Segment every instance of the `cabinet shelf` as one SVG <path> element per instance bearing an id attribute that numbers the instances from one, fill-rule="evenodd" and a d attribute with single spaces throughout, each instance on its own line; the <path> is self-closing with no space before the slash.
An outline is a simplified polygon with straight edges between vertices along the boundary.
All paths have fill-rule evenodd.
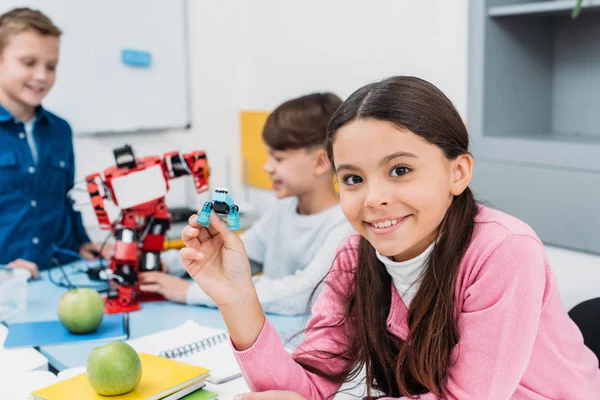
<path id="1" fill-rule="evenodd" d="M 526 3 L 506 5 L 488 7 L 487 15 L 491 17 L 504 17 L 530 15 L 569 15 L 575 6 L 576 1 L 572 0 L 559 0 L 555 1 L 542 1 Z M 583 3 L 582 9 L 582 13 L 585 13 L 589 11 L 596 12 L 600 11 L 600 0 L 588 0 Z"/>
<path id="2" fill-rule="evenodd" d="M 574 20 L 569 17 L 577 0 L 536 1 L 532 0 L 470 0 L 468 119 L 474 157 L 480 163 L 473 184 L 474 192 L 482 194 L 483 199 L 524 220 L 532 226 L 545 242 L 600 254 L 600 232 L 596 229 L 600 221 L 600 155 L 600 50 L 600 0 L 584 0 L 582 13 Z"/>

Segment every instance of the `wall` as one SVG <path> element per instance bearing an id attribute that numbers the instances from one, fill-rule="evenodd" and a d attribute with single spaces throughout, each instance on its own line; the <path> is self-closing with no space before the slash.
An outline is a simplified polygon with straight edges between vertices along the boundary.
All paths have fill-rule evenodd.
<path id="1" fill-rule="evenodd" d="M 273 199 L 271 194 L 241 187 L 240 182 L 240 160 L 238 142 L 239 123 L 238 114 L 240 109 L 271 109 L 286 99 L 313 91 L 331 90 L 344 97 L 365 83 L 395 74 L 414 74 L 433 81 L 448 94 L 463 115 L 466 111 L 466 0 L 451 5 L 441 0 L 429 0 L 420 2 L 384 0 L 375 3 L 364 1 L 357 2 L 329 1 L 280 2 L 275 0 L 236 1 L 227 2 L 189 1 L 188 19 L 192 113 L 192 128 L 187 131 L 176 131 L 81 137 L 75 139 L 77 176 L 80 186 L 87 174 L 103 169 L 114 163 L 112 149 L 127 143 L 132 145 L 138 156 L 156 154 L 175 149 L 188 150 L 199 148 L 206 150 L 212 167 L 212 185 L 229 187 L 244 208 L 262 213 Z M 167 201 L 170 206 L 197 206 L 205 197 L 196 197 L 189 179 L 182 178 L 172 182 Z M 97 226 L 91 208 L 83 206 L 85 224 L 91 227 Z M 86 203 L 86 197 L 78 196 L 77 203 Z"/>
<path id="2" fill-rule="evenodd" d="M 449 96 L 464 117 L 466 112 L 467 52 L 467 1 L 422 0 L 418 1 L 402 0 L 354 1 L 332 0 L 324 1 L 314 0 L 298 1 L 255 0 L 242 3 L 242 56 L 245 65 L 242 71 L 241 104 L 244 109 L 271 110 L 284 100 L 314 91 L 332 91 L 344 98 L 366 83 L 393 75 L 416 75 L 435 83 Z M 273 198 L 269 192 L 251 189 L 245 195 L 255 209 L 260 212 L 267 209 Z"/>
<path id="3" fill-rule="evenodd" d="M 467 52 L 466 1 L 423 0 L 419 1 L 380 0 L 376 2 L 333 0 L 325 1 L 313 0 L 286 2 L 271 0 L 255 0 L 243 3 L 243 57 L 246 64 L 243 71 L 241 103 L 244 108 L 272 108 L 285 99 L 316 90 L 331 90 L 344 97 L 368 82 L 392 75 L 416 75 L 432 81 L 448 94 L 463 115 L 466 111 L 466 56 Z"/>
<path id="4" fill-rule="evenodd" d="M 313 91 L 331 90 L 344 97 L 365 83 L 395 74 L 416 75 L 432 81 L 448 95 L 467 121 L 467 0 L 448 2 L 441 0 L 380 0 L 376 2 L 331 0 L 286 1 L 266 0 L 212 2 L 204 1 L 189 1 L 190 62 L 193 127 L 190 131 L 83 138 L 76 138 L 78 178 L 112 164 L 112 148 L 127 143 L 134 145 L 138 155 L 161 153 L 169 149 L 206 148 L 213 169 L 212 182 L 214 186 L 230 186 L 236 200 L 247 206 L 241 207 L 263 213 L 274 199 L 270 192 L 241 187 L 238 139 L 239 126 L 238 115 L 240 109 L 272 109 L 286 99 Z M 583 299 L 600 295 L 600 257 L 556 248 L 548 247 L 548 256 L 553 267 L 567 310 Z M 170 205 L 192 205 L 197 201 L 189 180 L 182 179 L 174 185 L 167 199 Z M 96 220 L 87 213 L 86 223 L 94 225 Z"/>
<path id="5" fill-rule="evenodd" d="M 376 2 L 332 0 L 326 1 L 311 0 L 301 1 L 254 0 L 242 3 L 242 57 L 244 64 L 242 71 L 240 100 L 242 108 L 270 110 L 286 99 L 313 91 L 331 90 L 343 97 L 368 82 L 395 74 L 416 75 L 434 83 L 448 95 L 467 122 L 467 0 L 452 1 L 434 0 L 380 0 Z M 600 256 L 593 255 L 547 246 L 548 257 L 556 276 L 566 309 L 570 309 L 580 301 L 600 295 Z M 270 192 L 249 188 L 245 194 L 257 211 L 264 212 L 274 199 Z"/>
<path id="6" fill-rule="evenodd" d="M 172 150 L 205 149 L 207 153 L 212 171 L 211 186 L 229 186 L 233 193 L 240 192 L 239 172 L 238 120 L 239 104 L 240 36 L 240 0 L 223 2 L 188 1 L 188 20 L 192 114 L 192 126 L 190 130 L 147 133 L 138 133 L 104 136 L 75 137 L 75 143 L 77 180 L 83 180 L 87 174 L 104 169 L 114 163 L 112 149 L 127 143 L 132 145 L 137 156 L 160 154 Z M 167 197 L 167 204 L 172 207 L 179 206 L 198 206 L 207 196 L 196 196 L 191 179 L 183 177 L 170 182 L 171 189 Z M 98 226 L 91 207 L 83 206 L 84 222 L 92 230 Z M 78 195 L 77 204 L 90 201 Z"/>

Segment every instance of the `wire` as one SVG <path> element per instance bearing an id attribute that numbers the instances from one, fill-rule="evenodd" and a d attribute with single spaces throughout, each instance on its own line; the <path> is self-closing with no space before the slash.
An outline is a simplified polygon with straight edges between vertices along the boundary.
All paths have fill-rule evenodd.
<path id="1" fill-rule="evenodd" d="M 181 163 L 188 174 L 193 177 L 194 174 L 193 173 L 190 169 L 184 157 L 181 152 L 180 150 L 178 153 L 178 154 Z"/>
<path id="2" fill-rule="evenodd" d="M 110 231 L 105 238 L 99 250 L 98 251 L 99 255 L 101 255 L 103 250 L 106 245 L 112 234 L 112 231 Z M 119 220 L 122 214 L 123 213 L 120 213 L 119 218 Z"/>
<path id="3" fill-rule="evenodd" d="M 87 181 L 85 180 L 77 180 L 79 181 L 75 181 L 73 186 L 67 193 L 67 197 L 71 202 L 73 205 L 78 207 L 85 206 L 92 204 L 91 201 L 87 202 L 76 202 L 73 196 L 74 191 L 75 192 L 88 193 L 87 187 L 85 188 L 79 187 L 77 186 L 83 183 L 87 185 Z"/>
<path id="4" fill-rule="evenodd" d="M 151 228 L 151 226 L 154 221 L 155 217 L 153 216 L 152 215 L 146 223 L 146 226 L 142 235 L 138 241 L 138 247 L 140 247 L 141 248 L 145 239 Z"/>
<path id="5" fill-rule="evenodd" d="M 53 249 L 54 252 L 63 253 L 61 254 L 69 255 L 73 257 L 78 259 L 85 260 L 81 255 L 71 250 L 60 248 L 54 246 Z"/>
<path id="6" fill-rule="evenodd" d="M 95 290 L 100 293 L 110 291 L 110 285 L 94 285 L 82 284 L 76 285 L 72 283 L 70 279 L 63 266 L 55 259 L 57 258 L 52 258 L 52 261 L 56 268 L 58 267 L 62 275 L 63 281 L 59 280 L 55 280 L 52 272 L 53 268 L 47 269 L 47 275 L 50 282 L 56 286 L 64 288 L 71 290 L 77 288 L 87 288 Z M 80 273 L 84 271 L 78 271 Z"/>
<path id="7" fill-rule="evenodd" d="M 52 272 L 52 268 L 48 269 L 47 275 L 50 282 L 56 286 L 57 286 L 69 289 L 80 288 L 88 288 L 93 289 L 99 292 L 105 292 L 111 289 L 109 285 L 93 285 L 84 284 L 76 285 L 72 283 L 62 264 L 59 263 L 57 259 L 53 257 L 52 262 L 56 268 L 58 267 L 62 275 L 62 280 L 55 280 Z M 53 252 L 59 253 L 70 256 L 85 263 L 87 270 L 77 269 L 76 273 L 87 273 L 90 268 L 91 268 L 87 260 L 78 253 L 68 249 L 59 248 L 55 246 L 53 248 Z M 110 236 L 110 233 L 105 239 L 99 251 L 101 253 Z"/>

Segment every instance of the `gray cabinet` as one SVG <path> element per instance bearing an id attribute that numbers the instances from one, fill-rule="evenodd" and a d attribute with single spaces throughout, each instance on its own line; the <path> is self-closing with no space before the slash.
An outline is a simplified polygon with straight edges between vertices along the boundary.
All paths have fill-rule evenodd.
<path id="1" fill-rule="evenodd" d="M 472 187 L 478 196 L 493 206 L 516 216 L 530 224 L 546 243 L 600 254 L 600 0 L 585 0 L 582 14 L 574 21 L 569 15 L 576 1 L 469 0 L 469 64 L 468 127 L 471 135 L 476 165 Z"/>

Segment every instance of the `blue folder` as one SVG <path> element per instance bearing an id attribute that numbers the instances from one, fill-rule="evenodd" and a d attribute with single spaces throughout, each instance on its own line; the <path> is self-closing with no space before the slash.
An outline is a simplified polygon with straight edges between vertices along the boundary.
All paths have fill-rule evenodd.
<path id="1" fill-rule="evenodd" d="M 65 328 L 59 320 L 18 323 L 8 324 L 8 334 L 4 346 L 5 348 L 16 347 L 34 347 L 72 343 L 79 342 L 124 340 L 129 338 L 129 318 L 127 313 L 121 314 L 106 314 L 97 330 L 91 333 L 83 334 L 72 334 Z"/>

